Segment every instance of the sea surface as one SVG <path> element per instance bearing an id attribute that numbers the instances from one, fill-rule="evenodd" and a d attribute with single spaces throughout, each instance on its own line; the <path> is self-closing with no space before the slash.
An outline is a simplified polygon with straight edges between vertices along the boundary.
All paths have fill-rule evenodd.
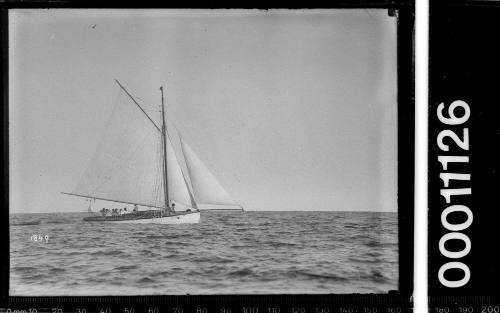
<path id="1" fill-rule="evenodd" d="M 184 225 L 89 223 L 82 220 L 86 213 L 14 214 L 10 216 L 10 294 L 27 296 L 84 295 L 208 294 L 307 294 L 348 293 L 383 293 L 398 289 L 398 242 L 396 213 L 338 212 L 237 212 L 203 211 L 200 224 Z M 14 225 L 20 222 L 41 220 L 39 225 Z"/>

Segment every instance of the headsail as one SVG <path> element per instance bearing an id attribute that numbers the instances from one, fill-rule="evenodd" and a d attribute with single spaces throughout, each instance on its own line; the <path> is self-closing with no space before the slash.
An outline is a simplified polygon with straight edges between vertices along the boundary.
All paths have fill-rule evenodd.
<path id="1" fill-rule="evenodd" d="M 167 175 L 168 189 L 170 201 L 177 202 L 188 206 L 195 207 L 195 205 L 192 201 L 189 190 L 187 186 L 180 166 L 176 157 L 174 149 L 168 134 L 166 139 L 167 145 Z"/>
<path id="2" fill-rule="evenodd" d="M 232 205 L 240 206 L 222 186 L 216 178 L 198 157 L 185 141 L 181 137 L 181 145 L 191 181 L 193 189 L 194 196 L 198 204 Z"/>

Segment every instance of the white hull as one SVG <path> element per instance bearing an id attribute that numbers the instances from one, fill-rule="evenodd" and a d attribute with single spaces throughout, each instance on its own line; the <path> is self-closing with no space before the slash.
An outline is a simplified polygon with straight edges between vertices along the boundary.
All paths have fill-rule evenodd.
<path id="1" fill-rule="evenodd" d="M 153 218 L 131 219 L 127 220 L 105 221 L 111 223 L 147 224 L 195 224 L 200 222 L 200 212 L 193 212 L 190 213 L 179 215 L 168 216 Z"/>

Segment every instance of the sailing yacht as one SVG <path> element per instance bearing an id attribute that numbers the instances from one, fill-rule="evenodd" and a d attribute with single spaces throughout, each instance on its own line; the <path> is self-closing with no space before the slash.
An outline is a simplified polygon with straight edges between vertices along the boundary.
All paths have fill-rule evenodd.
<path id="1" fill-rule="evenodd" d="M 115 107 L 108 125 L 95 154 L 80 181 L 72 192 L 62 192 L 68 195 L 90 199 L 89 211 L 92 216 L 84 217 L 85 221 L 94 222 L 171 224 L 200 223 L 200 205 L 210 205 L 236 207 L 243 211 L 243 207 L 235 201 L 178 132 L 183 160 L 187 171 L 183 170 L 177 157 L 166 123 L 164 104 L 163 86 L 160 87 L 161 95 L 161 125 L 159 125 L 116 78 L 115 81 L 120 88 L 121 101 Z M 134 205 L 134 210 L 130 212 L 114 210 L 112 215 L 104 207 L 99 215 L 93 211 L 92 205 L 97 199 L 123 205 Z M 137 210 L 138 206 L 149 208 L 146 210 Z"/>

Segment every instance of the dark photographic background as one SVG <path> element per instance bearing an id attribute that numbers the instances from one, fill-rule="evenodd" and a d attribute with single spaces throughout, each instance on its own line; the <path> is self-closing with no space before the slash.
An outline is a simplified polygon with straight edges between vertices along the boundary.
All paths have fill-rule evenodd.
<path id="1" fill-rule="evenodd" d="M 430 50 L 429 73 L 430 94 L 429 111 L 429 258 L 429 296 L 439 302 L 439 296 L 499 296 L 500 264 L 498 258 L 498 233 L 500 217 L 499 202 L 500 182 L 500 104 L 498 100 L 500 87 L 500 7 L 478 2 L 465 5 L 448 5 L 431 0 L 430 19 Z M 441 213 L 447 206 L 440 193 L 443 183 L 439 176 L 443 169 L 438 160 L 438 155 L 469 155 L 469 163 L 448 165 L 448 172 L 471 174 L 471 181 L 450 181 L 449 188 L 472 188 L 472 194 L 468 196 L 454 196 L 450 204 L 462 204 L 467 206 L 473 211 L 473 221 L 471 226 L 462 232 L 471 239 L 471 250 L 467 256 L 459 260 L 448 259 L 442 256 L 439 250 L 439 240 L 448 231 L 441 225 Z M 458 288 L 448 288 L 441 285 L 438 280 L 438 271 L 441 265 L 449 261 L 461 261 L 470 268 L 471 276 L 470 280 L 465 286 Z M 442 124 L 437 117 L 437 106 L 444 101 L 446 113 L 449 105 L 456 100 L 462 100 L 469 104 L 472 113 L 469 119 L 464 125 L 449 126 Z M 437 137 L 439 132 L 444 129 L 454 130 L 462 139 L 464 126 L 469 128 L 469 151 L 462 150 L 448 140 L 444 142 L 450 145 L 450 152 L 441 152 L 437 145 Z M 445 245 L 452 251 L 460 251 L 464 245 L 456 241 Z M 464 214 L 460 219 L 453 222 L 462 223 L 465 218 Z M 450 272 L 448 278 L 462 274 Z M 486 304 L 484 298 L 479 302 Z"/>

